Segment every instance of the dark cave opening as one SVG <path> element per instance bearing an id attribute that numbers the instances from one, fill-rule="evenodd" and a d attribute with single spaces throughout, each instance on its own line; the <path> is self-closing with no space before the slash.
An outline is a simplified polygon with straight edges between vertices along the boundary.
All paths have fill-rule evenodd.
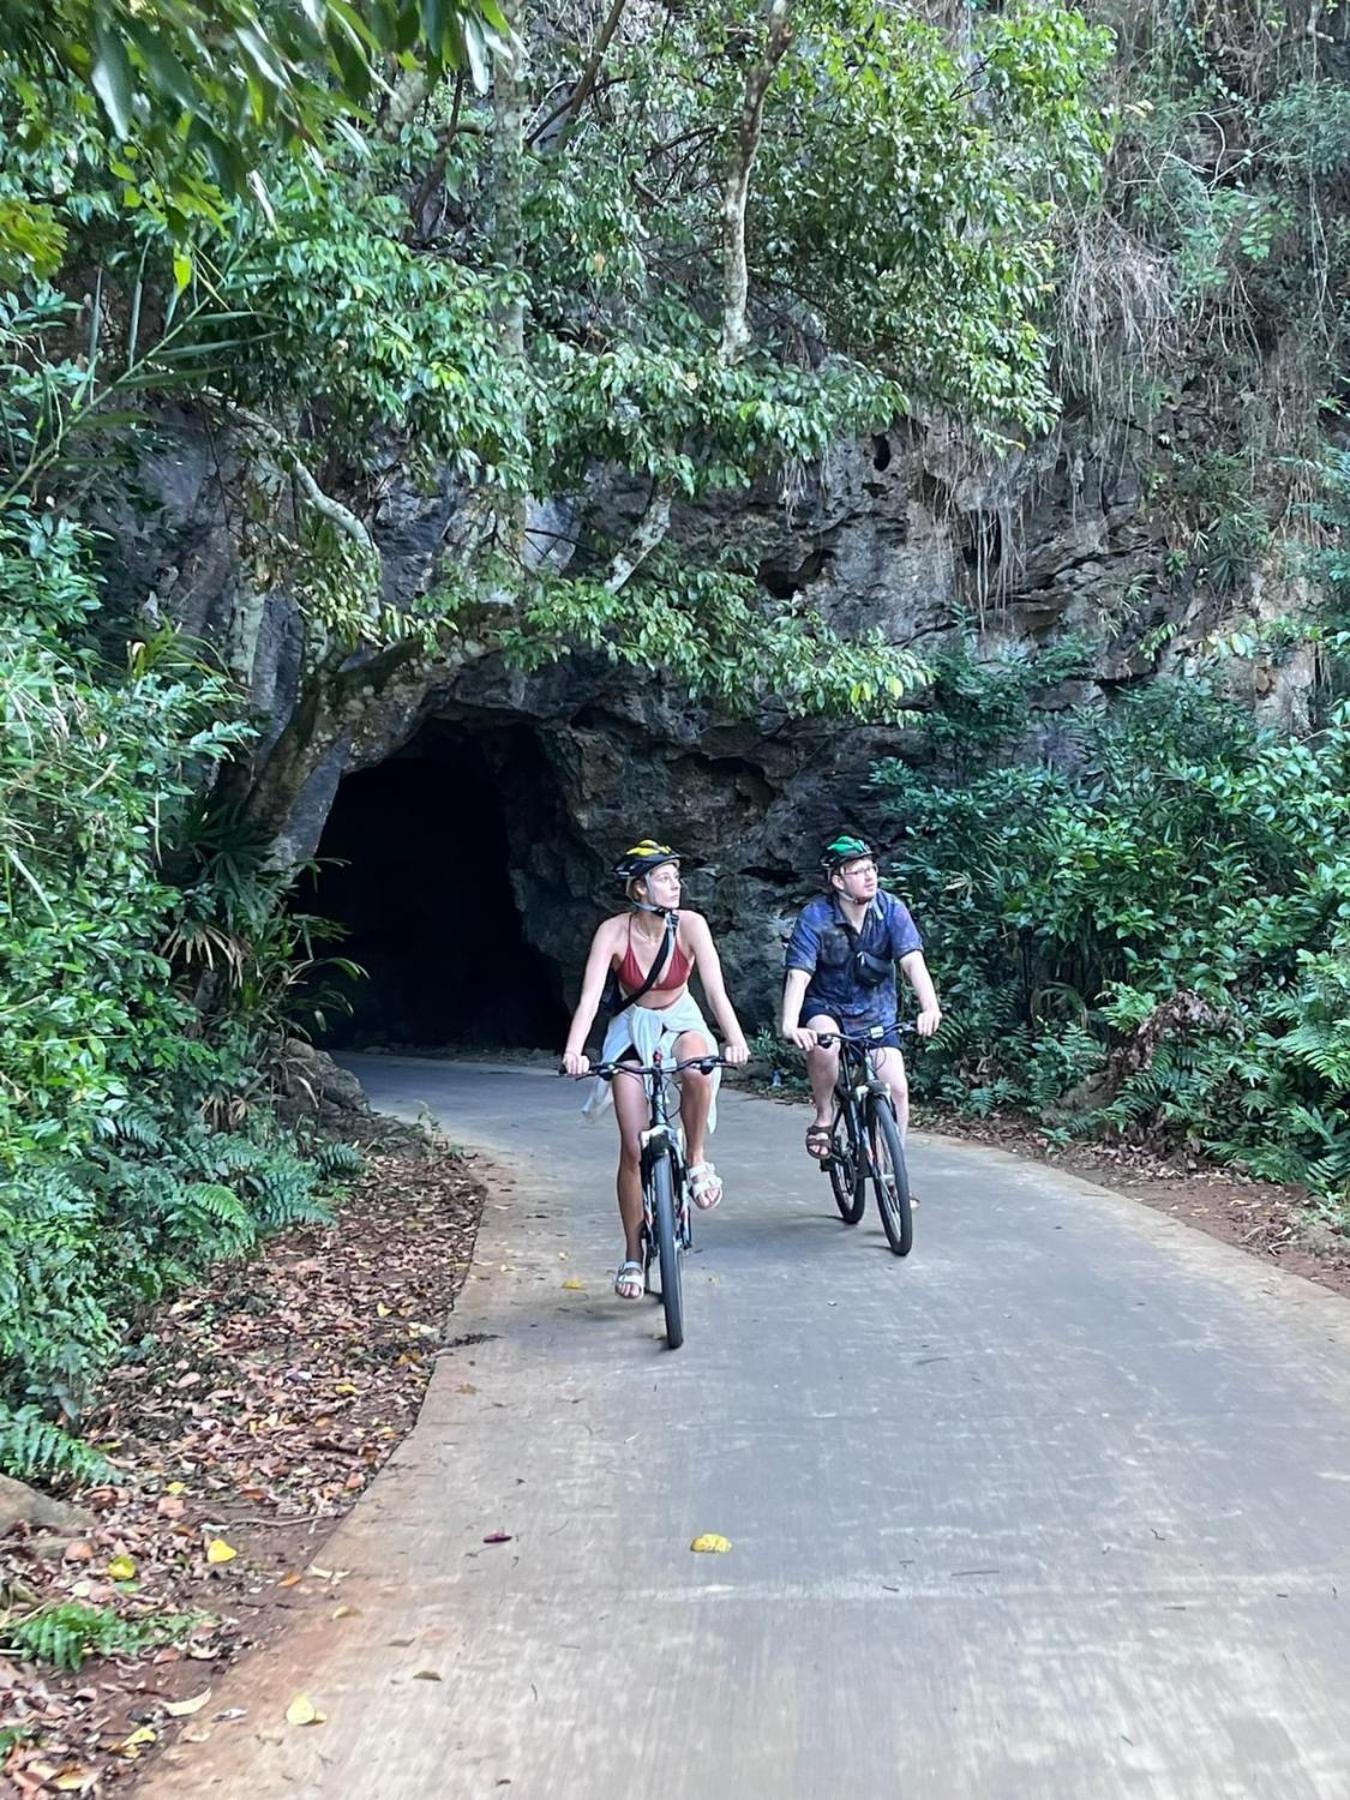
<path id="1" fill-rule="evenodd" d="M 484 732 L 433 721 L 390 760 L 343 778 L 318 847 L 319 871 L 304 883 L 296 905 L 339 924 L 345 933 L 335 952 L 361 965 L 367 977 L 356 982 L 325 972 L 324 987 L 341 992 L 352 1010 L 325 1006 L 321 1041 L 330 1046 L 491 1049 L 550 1048 L 562 1044 L 568 1021 L 559 970 L 528 940 L 513 888 L 509 809 L 517 796 L 541 793 L 552 785 L 539 745 L 526 726 Z"/>

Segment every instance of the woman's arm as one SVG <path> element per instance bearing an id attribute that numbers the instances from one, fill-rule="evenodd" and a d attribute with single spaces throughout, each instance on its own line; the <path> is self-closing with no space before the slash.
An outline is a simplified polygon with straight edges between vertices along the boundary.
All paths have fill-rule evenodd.
<path id="1" fill-rule="evenodd" d="M 564 1065 L 570 1075 L 585 1075 L 589 1068 L 589 1060 L 582 1050 L 595 1017 L 613 956 L 615 920 L 603 921 L 594 935 L 587 958 L 579 1000 L 572 1019 L 563 1056 Z"/>
<path id="2" fill-rule="evenodd" d="M 726 991 L 720 960 L 707 921 L 700 914 L 682 913 L 681 917 L 705 993 L 721 1028 L 725 1043 L 725 1058 L 731 1064 L 742 1064 L 748 1061 L 749 1054 L 743 1032 Z"/>

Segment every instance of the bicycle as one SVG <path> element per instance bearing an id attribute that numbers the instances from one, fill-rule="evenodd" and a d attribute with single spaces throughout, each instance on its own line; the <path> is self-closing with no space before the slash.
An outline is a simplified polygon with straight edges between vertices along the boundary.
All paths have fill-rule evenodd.
<path id="1" fill-rule="evenodd" d="M 641 1230 L 641 1259 L 645 1292 L 652 1293 L 651 1270 L 658 1263 L 668 1348 L 677 1350 L 684 1342 L 684 1316 L 680 1258 L 692 1248 L 692 1209 L 686 1183 L 683 1136 L 678 1120 L 670 1121 L 666 1079 L 692 1067 L 706 1074 L 726 1064 L 722 1055 L 710 1054 L 667 1064 L 658 1049 L 648 1066 L 628 1061 L 604 1062 L 594 1065 L 588 1074 L 612 1081 L 620 1072 L 641 1076 L 646 1084 L 650 1108 L 649 1127 L 642 1133 L 641 1164 L 643 1219 Z"/>
<path id="2" fill-rule="evenodd" d="M 903 1035 L 916 1035 L 916 1027 L 901 1024 L 895 1027 L 875 1026 L 862 1034 L 820 1033 L 816 1040 L 823 1048 L 838 1042 L 841 1061 L 835 1091 L 835 1108 L 830 1128 L 830 1150 L 821 1165 L 829 1174 L 836 1204 L 844 1223 L 856 1226 L 865 1211 L 867 1182 L 871 1180 L 889 1247 L 899 1258 L 909 1255 L 913 1241 L 912 1207 L 905 1155 L 890 1089 L 873 1062 L 877 1040 L 894 1030 Z"/>

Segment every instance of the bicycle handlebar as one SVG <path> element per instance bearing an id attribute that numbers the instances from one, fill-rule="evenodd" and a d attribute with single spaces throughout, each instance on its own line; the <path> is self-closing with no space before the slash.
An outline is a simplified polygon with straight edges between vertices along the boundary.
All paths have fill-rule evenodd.
<path id="1" fill-rule="evenodd" d="M 833 1033 L 816 1033 L 816 1044 L 823 1047 L 829 1047 L 836 1043 L 848 1043 L 866 1046 L 877 1046 L 879 1038 L 894 1032 L 899 1035 L 917 1035 L 917 1025 L 899 1021 L 876 1034 Z"/>
<path id="2" fill-rule="evenodd" d="M 602 1062 L 591 1065 L 585 1074 L 572 1077 L 577 1080 L 596 1078 L 611 1080 L 621 1071 L 646 1076 L 655 1074 L 672 1075 L 694 1067 L 705 1073 L 711 1073 L 714 1068 L 729 1066 L 724 1055 L 711 1054 L 671 1063 L 643 1065 L 626 1061 Z M 559 1065 L 558 1075 L 568 1075 L 566 1067 Z"/>

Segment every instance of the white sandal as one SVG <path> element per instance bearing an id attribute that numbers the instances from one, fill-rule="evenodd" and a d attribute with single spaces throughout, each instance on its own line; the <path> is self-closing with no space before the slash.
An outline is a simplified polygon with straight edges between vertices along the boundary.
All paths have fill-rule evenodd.
<path id="1" fill-rule="evenodd" d="M 704 1161 L 692 1166 L 688 1171 L 689 1187 L 696 1207 L 702 1210 L 711 1210 L 719 1204 L 723 1197 L 723 1185 L 715 1170 L 715 1166 L 709 1161 Z"/>
<path id="2" fill-rule="evenodd" d="M 645 1280 L 641 1263 L 630 1258 L 622 1263 L 616 1273 L 614 1280 L 614 1291 L 617 1297 L 629 1301 L 642 1299 L 645 1289 Z"/>

